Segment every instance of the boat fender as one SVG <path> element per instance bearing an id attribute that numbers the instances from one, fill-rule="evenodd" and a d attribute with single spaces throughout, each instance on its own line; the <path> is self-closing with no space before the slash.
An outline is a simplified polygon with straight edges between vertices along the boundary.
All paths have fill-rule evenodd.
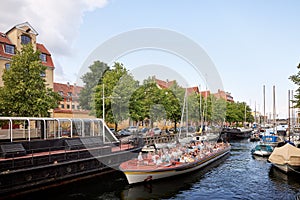
<path id="1" fill-rule="evenodd" d="M 144 182 L 148 182 L 152 180 L 152 176 L 148 176 L 145 180 L 144 178 Z"/>

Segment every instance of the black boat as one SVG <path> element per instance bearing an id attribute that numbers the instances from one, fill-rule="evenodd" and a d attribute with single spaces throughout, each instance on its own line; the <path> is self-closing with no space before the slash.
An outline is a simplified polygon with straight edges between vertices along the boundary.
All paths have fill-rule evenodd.
<path id="1" fill-rule="evenodd" d="M 228 140 L 243 139 L 245 139 L 250 138 L 250 137 L 252 133 L 252 129 L 250 128 L 247 129 L 243 128 L 223 128 L 222 130 L 222 134 L 226 135 L 226 138 L 228 138 Z"/>
<path id="2" fill-rule="evenodd" d="M 142 140 L 137 139 L 134 141 L 130 140 L 130 143 L 122 144 L 102 121 L 101 119 L 65 119 L 43 118 L 14 118 L 0 117 L 0 122 L 1 126 L 0 133 L 0 194 L 1 198 L 8 198 L 37 190 L 79 180 L 97 174 L 112 172 L 117 169 L 120 163 L 137 156 L 137 152 L 141 150 L 142 145 Z"/>

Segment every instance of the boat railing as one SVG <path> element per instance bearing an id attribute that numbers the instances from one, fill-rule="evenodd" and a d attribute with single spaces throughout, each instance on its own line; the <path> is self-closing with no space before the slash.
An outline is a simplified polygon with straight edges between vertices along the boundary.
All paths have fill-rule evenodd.
<path id="1" fill-rule="evenodd" d="M 107 145 L 101 145 L 88 148 L 84 147 L 81 142 L 81 144 L 77 144 L 73 143 L 71 147 L 67 145 L 48 147 L 43 147 L 31 149 L 27 149 L 22 155 L 14 153 L 7 153 L 4 157 L 0 158 L 1 165 L 0 166 L 0 173 L 5 173 L 5 171 L 10 170 L 22 169 L 30 167 L 35 167 L 44 165 L 55 164 L 62 162 L 68 161 L 77 160 L 99 156 L 106 154 L 111 152 L 111 146 Z"/>
<path id="2" fill-rule="evenodd" d="M 69 118 L 46 118 L 24 117 L 0 117 L 0 141 L 9 141 L 11 142 L 16 141 L 20 141 L 24 140 L 29 141 L 33 139 L 45 139 L 43 140 L 51 139 L 64 138 L 100 136 L 104 142 L 119 141 L 116 137 L 105 124 L 102 119 L 94 118 L 89 119 Z"/>

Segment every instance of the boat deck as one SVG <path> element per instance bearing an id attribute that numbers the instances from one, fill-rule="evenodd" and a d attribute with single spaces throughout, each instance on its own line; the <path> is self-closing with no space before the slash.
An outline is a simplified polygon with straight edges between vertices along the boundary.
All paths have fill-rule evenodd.
<path id="1" fill-rule="evenodd" d="M 77 152 L 89 151 L 106 148 L 108 148 L 111 146 L 103 146 L 101 147 L 87 148 L 83 149 L 63 150 L 50 150 L 52 151 L 33 153 L 21 156 L 15 157 L 5 158 L 1 158 L 0 156 L 0 162 L 3 161 L 21 159 L 28 158 L 45 156 L 50 155 L 55 155 L 68 153 Z M 111 151 L 113 152 L 124 151 L 135 147 L 130 144 L 121 144 L 123 145 L 112 147 L 111 147 Z"/>
<path id="2" fill-rule="evenodd" d="M 225 149 L 220 149 L 205 155 L 200 159 L 196 159 L 190 158 L 190 160 L 186 162 L 180 162 L 176 161 L 168 162 L 164 162 L 158 165 L 155 164 L 152 160 L 153 159 L 147 159 L 147 158 L 140 161 L 137 158 L 124 162 L 120 165 L 120 169 L 123 171 L 160 171 L 184 168 L 188 166 L 194 165 L 199 165 L 199 163 L 203 163 L 227 151 L 227 148 L 223 148 Z"/>

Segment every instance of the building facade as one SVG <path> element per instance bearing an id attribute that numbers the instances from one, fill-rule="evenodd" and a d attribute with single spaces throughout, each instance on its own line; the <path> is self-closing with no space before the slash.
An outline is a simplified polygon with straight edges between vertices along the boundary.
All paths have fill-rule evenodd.
<path id="1" fill-rule="evenodd" d="M 211 92 L 208 90 L 204 91 L 200 91 L 198 87 L 196 86 L 194 87 L 192 87 L 186 88 L 187 92 L 187 95 L 189 95 L 193 93 L 200 94 L 204 98 L 208 98 L 211 94 Z M 228 102 L 234 102 L 234 100 L 232 96 L 231 97 L 231 93 L 223 91 L 219 89 L 217 93 L 212 93 L 216 98 L 221 98 L 227 101 Z M 166 81 L 160 80 L 155 78 L 156 83 L 158 87 L 162 89 L 165 88 L 169 88 L 175 83 L 174 79 L 173 81 Z"/>
<path id="2" fill-rule="evenodd" d="M 44 45 L 37 42 L 37 38 L 38 34 L 31 25 L 27 22 L 20 24 L 13 27 L 5 33 L 0 32 L 0 87 L 4 85 L 2 78 L 3 73 L 5 69 L 9 69 L 11 60 L 16 53 L 16 51 L 21 51 L 23 45 L 27 44 L 31 44 L 34 50 L 38 50 L 41 52 L 40 57 L 43 65 L 47 67 L 45 73 L 41 74 L 46 81 L 46 86 L 49 88 L 53 88 L 53 84 L 54 66 L 51 55 Z"/>
<path id="3" fill-rule="evenodd" d="M 54 91 L 60 94 L 62 98 L 62 102 L 61 100 L 58 108 L 54 109 L 53 113 L 53 117 L 58 118 L 95 118 L 94 116 L 90 116 L 88 110 L 82 110 L 79 104 L 79 93 L 84 88 L 75 84 L 74 85 L 70 85 L 69 83 L 65 84 L 61 83 L 54 83 Z"/>

